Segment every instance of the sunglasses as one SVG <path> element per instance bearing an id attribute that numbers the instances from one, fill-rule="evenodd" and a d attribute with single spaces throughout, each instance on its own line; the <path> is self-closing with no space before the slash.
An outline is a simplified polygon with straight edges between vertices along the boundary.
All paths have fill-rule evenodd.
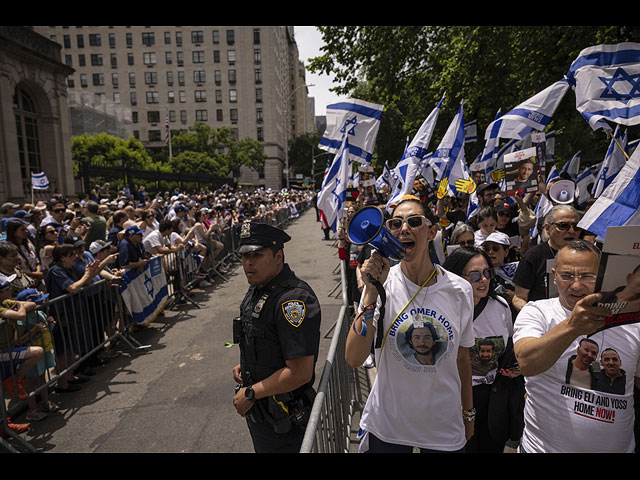
<path id="1" fill-rule="evenodd" d="M 57 209 L 51 210 L 55 213 L 61 213 L 66 211 L 66 209 L 62 208 Z"/>
<path id="2" fill-rule="evenodd" d="M 476 241 L 472 239 L 472 240 L 463 241 L 459 241 L 458 244 L 461 246 L 474 246 L 475 242 Z"/>
<path id="3" fill-rule="evenodd" d="M 492 279 L 495 275 L 494 268 L 488 268 L 481 272 L 479 271 L 471 271 L 468 275 L 462 274 L 464 276 L 469 277 L 470 283 L 474 283 L 478 282 L 482 280 L 483 276 L 487 279 Z"/>
<path id="4" fill-rule="evenodd" d="M 482 247 L 485 252 L 497 252 L 503 249 L 504 248 L 500 245 L 485 245 Z"/>
<path id="5" fill-rule="evenodd" d="M 560 231 L 568 231 L 571 227 L 575 231 L 577 231 L 581 229 L 577 228 L 577 223 L 565 222 L 557 222 L 552 224 L 553 225 Z"/>
<path id="6" fill-rule="evenodd" d="M 56 230 L 47 230 L 46 229 L 45 234 L 57 233 Z"/>
<path id="7" fill-rule="evenodd" d="M 405 221 L 410 228 L 418 228 L 424 225 L 432 226 L 432 225 L 426 217 L 422 215 L 412 215 L 404 219 L 399 217 L 389 219 L 385 223 L 386 227 L 390 230 L 397 230 L 401 229 Z"/>

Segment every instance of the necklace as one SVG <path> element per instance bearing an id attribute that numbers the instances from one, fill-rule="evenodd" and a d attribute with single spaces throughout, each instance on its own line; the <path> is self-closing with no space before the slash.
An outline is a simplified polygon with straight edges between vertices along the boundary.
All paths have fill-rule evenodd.
<path id="1" fill-rule="evenodd" d="M 405 305 L 402 309 L 396 316 L 389 326 L 386 332 L 381 345 L 381 350 L 383 348 L 390 330 L 395 323 L 398 318 L 404 311 L 425 286 L 438 272 L 435 264 L 431 273 L 425 281 L 411 298 Z M 405 285 L 406 287 L 406 280 Z"/>

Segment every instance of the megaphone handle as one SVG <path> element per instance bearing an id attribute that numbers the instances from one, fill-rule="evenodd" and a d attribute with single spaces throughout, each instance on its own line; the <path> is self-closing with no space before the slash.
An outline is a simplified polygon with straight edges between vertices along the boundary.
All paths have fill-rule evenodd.
<path id="1" fill-rule="evenodd" d="M 382 284 L 378 280 L 373 278 L 368 272 L 367 274 L 368 278 L 375 287 L 378 292 L 381 301 L 381 305 L 379 309 L 379 322 L 378 327 L 376 330 L 376 339 L 375 348 L 381 348 L 382 343 L 384 335 L 383 332 L 383 321 L 385 313 L 386 293 Z"/>

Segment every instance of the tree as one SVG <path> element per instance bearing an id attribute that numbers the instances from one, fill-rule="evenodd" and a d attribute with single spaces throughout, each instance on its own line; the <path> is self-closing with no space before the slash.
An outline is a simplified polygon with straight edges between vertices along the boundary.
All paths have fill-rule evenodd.
<path id="1" fill-rule="evenodd" d="M 503 114 L 563 77 L 581 50 L 592 45 L 640 40 L 640 28 L 625 26 L 331 26 L 319 26 L 324 41 L 323 54 L 310 60 L 309 69 L 313 72 L 334 74 L 338 85 L 334 90 L 343 96 L 358 91 L 361 99 L 385 105 L 376 146 L 379 162 L 399 160 L 407 137 L 411 138 L 441 97 L 446 96 L 432 141 L 434 148 L 446 130 L 460 103 L 464 99 L 465 120 L 478 120 L 479 138 L 483 137 L 484 129 L 493 119 L 500 108 Z M 556 158 L 567 160 L 579 150 L 600 162 L 610 141 L 601 131 L 593 132 L 576 110 L 572 92 L 568 92 L 547 130 L 556 132 Z M 484 141 L 465 146 L 468 161 L 481 151 Z M 629 128 L 629 133 L 638 136 L 638 127 Z M 384 157 L 399 151 L 392 159 Z"/>
<path id="2" fill-rule="evenodd" d="M 73 137 L 71 147 L 74 164 L 74 174 L 78 173 L 80 163 L 85 162 L 94 166 L 117 167 L 135 169 L 148 169 L 154 166 L 150 155 L 141 143 L 133 137 L 124 139 L 104 133 L 85 134 Z"/>

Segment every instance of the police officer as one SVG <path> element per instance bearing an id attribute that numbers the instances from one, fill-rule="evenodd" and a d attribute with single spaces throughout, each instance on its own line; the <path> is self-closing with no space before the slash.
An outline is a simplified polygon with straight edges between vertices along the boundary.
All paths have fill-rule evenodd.
<path id="1" fill-rule="evenodd" d="M 233 370 L 234 378 L 238 385 L 233 401 L 238 414 L 246 418 L 256 452 L 299 452 L 315 393 L 312 387 L 319 345 L 321 313 L 318 299 L 309 285 L 296 277 L 284 260 L 283 244 L 292 239 L 284 231 L 266 224 L 247 222 L 240 226 L 240 250 L 243 268 L 250 287 L 240 307 L 240 316 L 234 320 L 234 342 L 240 346 L 240 363 Z"/>

